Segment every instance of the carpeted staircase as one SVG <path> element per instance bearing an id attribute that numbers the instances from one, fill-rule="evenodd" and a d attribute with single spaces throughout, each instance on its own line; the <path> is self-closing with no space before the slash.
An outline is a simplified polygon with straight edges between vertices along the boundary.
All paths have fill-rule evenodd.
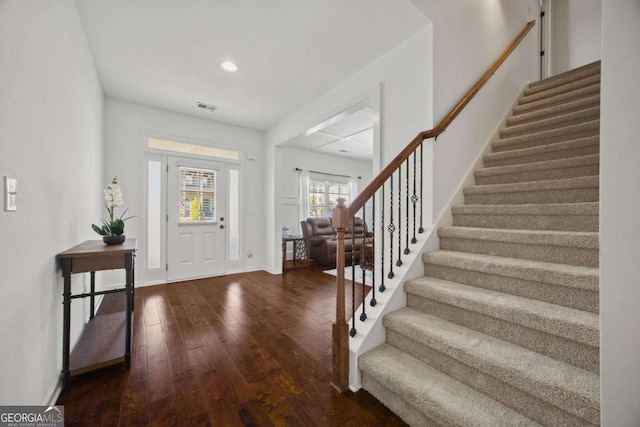
<path id="1" fill-rule="evenodd" d="M 600 62 L 596 63 L 529 85 L 484 161 L 485 167 L 475 172 L 475 185 L 464 189 L 465 205 L 453 207 L 453 226 L 439 228 L 440 250 L 423 254 L 425 276 L 405 283 L 408 307 L 385 316 L 386 343 L 359 358 L 363 387 L 413 426 L 570 426 L 599 425 L 599 333 L 598 258 Z"/>

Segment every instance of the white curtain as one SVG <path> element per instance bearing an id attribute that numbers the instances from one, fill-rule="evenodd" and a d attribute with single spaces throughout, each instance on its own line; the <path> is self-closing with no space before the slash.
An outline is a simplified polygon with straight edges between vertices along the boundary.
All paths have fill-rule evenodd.
<path id="1" fill-rule="evenodd" d="M 309 173 L 305 171 L 299 171 L 299 217 L 300 221 L 306 220 L 309 216 L 309 196 L 308 198 L 309 190 Z"/>
<path id="2" fill-rule="evenodd" d="M 356 177 L 350 177 L 348 182 L 349 184 L 349 189 L 350 199 L 347 204 L 347 205 L 352 201 L 353 201 L 358 194 L 359 194 L 358 187 L 358 178 Z"/>

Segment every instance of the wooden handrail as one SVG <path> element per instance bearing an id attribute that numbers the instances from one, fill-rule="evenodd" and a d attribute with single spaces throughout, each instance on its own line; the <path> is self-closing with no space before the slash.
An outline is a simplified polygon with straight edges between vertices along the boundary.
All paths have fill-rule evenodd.
<path id="1" fill-rule="evenodd" d="M 352 202 L 348 207 L 350 216 L 354 216 L 374 194 L 387 180 L 407 159 L 420 145 L 426 139 L 433 138 L 438 136 L 445 131 L 448 126 L 473 98 L 510 54 L 520 43 L 535 24 L 535 20 L 528 22 L 522 31 L 502 53 L 485 73 L 435 128 L 420 133 L 392 160 Z"/>
<path id="2" fill-rule="evenodd" d="M 349 385 L 349 339 L 350 331 L 345 315 L 345 289 L 344 260 L 345 252 L 344 245 L 345 231 L 348 227 L 351 219 L 364 205 L 384 184 L 425 140 L 440 135 L 471 100 L 524 38 L 536 22 L 531 20 L 509 46 L 498 58 L 487 71 L 435 128 L 419 133 L 372 181 L 353 201 L 348 208 L 345 204 L 345 200 L 341 198 L 337 200 L 337 206 L 333 210 L 333 227 L 337 229 L 337 269 L 336 282 L 337 290 L 336 313 L 336 321 L 333 325 L 332 335 L 333 345 L 333 359 L 332 386 L 341 393 L 347 390 Z M 408 210 L 409 199 L 407 187 L 406 201 Z M 399 255 L 396 266 L 402 265 Z M 355 312 L 355 303 L 351 308 Z M 392 217 L 389 226 L 393 225 Z M 415 220 L 414 222 L 414 238 L 415 236 Z M 414 203 L 414 218 L 415 216 L 415 201 Z M 355 314 L 352 320 L 355 324 Z M 407 214 L 407 228 L 409 217 Z M 407 175 L 409 166 L 407 162 Z M 394 231 L 390 231 L 392 237 Z"/>

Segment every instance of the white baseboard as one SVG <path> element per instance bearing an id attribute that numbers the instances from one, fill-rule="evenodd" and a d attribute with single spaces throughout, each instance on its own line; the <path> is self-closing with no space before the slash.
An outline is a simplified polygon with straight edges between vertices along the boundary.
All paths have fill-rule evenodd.
<path id="1" fill-rule="evenodd" d="M 54 406 L 62 390 L 62 375 L 60 372 L 56 377 L 49 389 L 42 404 L 44 406 Z"/>

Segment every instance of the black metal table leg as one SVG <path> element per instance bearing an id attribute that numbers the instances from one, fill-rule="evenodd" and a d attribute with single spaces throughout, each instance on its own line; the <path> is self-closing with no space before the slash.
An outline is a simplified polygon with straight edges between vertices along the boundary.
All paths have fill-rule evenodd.
<path id="1" fill-rule="evenodd" d="M 131 303 L 131 310 L 135 312 L 135 258 L 136 256 L 134 252 L 132 255 L 132 274 Z"/>
<path id="2" fill-rule="evenodd" d="M 125 296 L 126 309 L 125 338 L 125 362 L 128 369 L 130 362 L 131 345 L 132 331 L 132 316 L 133 294 L 132 290 L 133 284 L 133 254 L 127 253 L 125 255 L 126 287 Z"/>
<path id="3" fill-rule="evenodd" d="M 70 375 L 70 337 L 71 289 L 71 275 L 72 259 L 62 259 L 62 274 L 64 279 L 63 302 L 63 353 L 62 382 L 63 388 L 67 386 Z"/>
<path id="4" fill-rule="evenodd" d="M 90 273 L 90 294 L 91 292 L 90 301 L 90 319 L 92 319 L 95 315 L 95 294 L 94 296 L 95 290 L 95 272 L 93 271 L 91 272 Z"/>

